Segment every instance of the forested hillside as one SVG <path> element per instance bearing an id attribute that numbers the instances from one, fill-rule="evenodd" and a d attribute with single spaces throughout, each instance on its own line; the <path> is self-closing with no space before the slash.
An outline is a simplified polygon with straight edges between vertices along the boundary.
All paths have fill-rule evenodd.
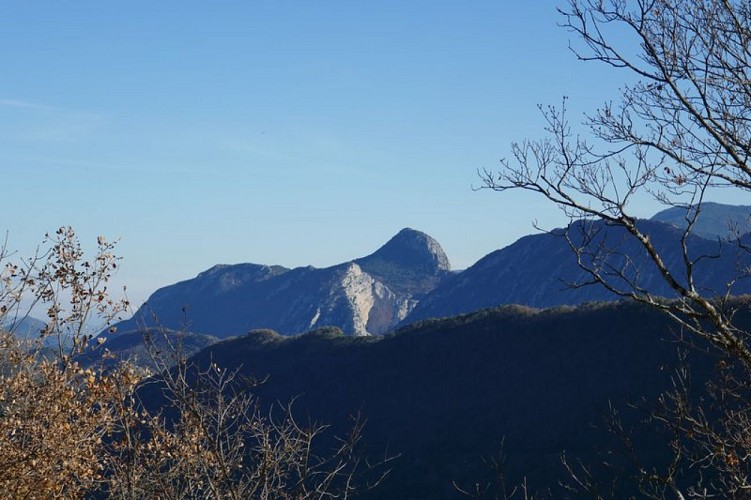
<path id="1" fill-rule="evenodd" d="M 265 406 L 294 399 L 293 411 L 299 419 L 331 423 L 332 434 L 345 435 L 353 415 L 360 413 L 367 421 L 363 434 L 364 444 L 373 462 L 385 453 L 396 455 L 389 478 L 365 497 L 430 499 L 459 496 L 451 482 L 468 487 L 474 482 L 492 482 L 492 468 L 482 462 L 498 455 L 504 437 L 509 479 L 521 480 L 525 475 L 535 488 L 550 488 L 559 495 L 558 480 L 568 480 L 559 454 L 584 460 L 607 478 L 610 473 L 625 478 L 633 469 L 613 470 L 598 466 L 604 460 L 619 462 L 619 437 L 607 431 L 605 423 L 611 406 L 619 410 L 628 425 L 638 425 L 661 391 L 669 388 L 673 369 L 680 365 L 677 351 L 687 347 L 677 341 L 679 333 L 667 317 L 649 308 L 628 302 L 543 310 L 509 306 L 442 320 L 425 321 L 383 337 L 349 338 L 337 329 L 317 330 L 291 339 L 265 329 L 211 346 L 191 359 L 203 368 L 213 363 L 266 381 L 253 390 Z M 666 450 L 661 440 L 647 440 L 642 426 L 638 452 L 650 464 Z M 696 384 L 714 370 L 712 358 L 690 356 Z M 161 396 L 158 387 L 146 387 L 142 395 L 153 404 Z M 745 306 L 740 319 L 745 324 L 751 319 Z M 628 407 L 645 405 L 638 412 Z"/>

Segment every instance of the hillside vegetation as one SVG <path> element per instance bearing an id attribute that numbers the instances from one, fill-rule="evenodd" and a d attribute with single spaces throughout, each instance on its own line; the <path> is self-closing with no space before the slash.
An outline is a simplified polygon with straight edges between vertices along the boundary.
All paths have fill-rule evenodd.
<path id="1" fill-rule="evenodd" d="M 505 437 L 508 479 L 527 477 L 532 486 L 563 494 L 556 484 L 569 479 L 561 463 L 561 452 L 597 465 L 601 460 L 618 461 L 610 452 L 619 449 L 619 438 L 605 428 L 610 406 L 620 409 L 632 425 L 645 417 L 648 407 L 633 412 L 627 407 L 653 400 L 670 386 L 673 369 L 679 364 L 677 334 L 667 317 L 645 306 L 624 302 L 545 310 L 508 306 L 447 319 L 422 322 L 381 338 L 350 338 L 334 327 L 291 338 L 264 329 L 208 347 L 190 360 L 203 368 L 214 362 L 265 382 L 253 390 L 264 404 L 294 399 L 294 414 L 304 420 L 331 423 L 335 434 L 347 430 L 352 415 L 360 414 L 367 420 L 362 441 L 374 461 L 386 452 L 397 455 L 388 478 L 378 488 L 363 495 L 368 498 L 445 498 L 459 495 L 452 482 L 467 487 L 478 481 L 492 483 L 493 469 L 483 462 L 496 456 Z M 640 450 L 648 463 L 658 463 L 667 451 L 658 441 L 642 436 Z M 697 383 L 712 372 L 714 361 L 701 356 L 691 365 Z M 159 387 L 146 387 L 141 396 L 155 405 L 160 398 Z M 621 475 L 627 484 L 628 466 L 621 470 L 600 470 L 602 480 Z M 738 303 L 744 325 L 750 321 L 746 301 Z"/>

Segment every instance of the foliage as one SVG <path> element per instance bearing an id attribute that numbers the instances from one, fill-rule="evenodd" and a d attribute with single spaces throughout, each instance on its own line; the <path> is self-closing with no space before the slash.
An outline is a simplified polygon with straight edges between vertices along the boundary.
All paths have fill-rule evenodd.
<path id="1" fill-rule="evenodd" d="M 97 379 L 91 370 L 84 370 L 73 364 L 62 370 L 57 362 L 48 360 L 32 361 L 27 353 L 18 350 L 16 341 L 7 332 L 3 337 L 4 362 L 11 362 L 16 366 L 3 376 L 0 399 L 0 490 L 15 498 L 47 498 L 56 497 L 77 498 L 94 488 L 103 478 L 103 465 L 100 459 L 102 441 L 113 426 L 113 415 L 108 407 L 114 402 L 112 389 L 116 379 L 127 380 L 118 374 Z"/>
<path id="2" fill-rule="evenodd" d="M 355 451 L 362 426 L 358 421 L 335 450 L 326 456 L 313 452 L 313 443 L 326 427 L 319 424 L 300 426 L 292 416 L 291 405 L 269 414 L 262 414 L 251 392 L 255 384 L 212 363 L 205 371 L 195 368 L 177 347 L 162 355 L 165 342 L 145 341 L 157 373 L 148 379 L 130 363 L 84 368 L 77 363 L 81 354 L 107 345 L 103 335 L 94 339 L 87 327 L 92 317 L 111 319 L 127 308 L 127 301 L 111 299 L 107 286 L 119 259 L 113 254 L 114 244 L 99 236 L 97 254 L 88 261 L 72 228 L 60 228 L 32 258 L 13 263 L 7 250 L 0 253 L 4 269 L 0 291 L 0 310 L 11 325 L 28 314 L 28 307 L 43 307 L 49 320 L 31 345 L 4 331 L 0 339 L 0 491 L 13 498 L 82 498 L 86 497 L 137 498 L 346 498 L 356 490 L 353 477 L 359 464 Z M 171 403 L 169 415 L 160 408 L 143 406 L 138 393 L 144 385 L 158 385 Z M 56 355 L 50 356 L 43 346 L 50 337 L 57 340 Z"/>

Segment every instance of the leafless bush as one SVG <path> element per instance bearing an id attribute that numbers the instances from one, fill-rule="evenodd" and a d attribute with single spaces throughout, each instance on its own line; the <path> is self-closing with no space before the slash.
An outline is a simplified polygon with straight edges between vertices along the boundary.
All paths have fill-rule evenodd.
<path id="1" fill-rule="evenodd" d="M 75 358 L 86 349 L 102 348 L 101 336 L 95 343 L 88 322 L 94 318 L 110 320 L 127 308 L 127 300 L 111 299 L 107 286 L 119 260 L 113 253 L 114 245 L 99 236 L 97 254 L 88 261 L 72 228 L 60 228 L 32 258 L 13 263 L 5 248 L 0 253 L 4 271 L 0 283 L 0 310 L 4 324 L 15 324 L 32 310 L 45 310 L 48 321 L 30 346 L 6 330 L 0 336 L 0 491 L 13 498 L 84 498 L 92 495 L 116 498 L 203 498 L 220 499 L 347 498 L 359 487 L 354 477 L 362 465 L 356 451 L 363 423 L 356 420 L 350 434 L 330 453 L 317 453 L 315 442 L 326 426 L 318 424 L 302 426 L 293 418 L 291 405 L 263 415 L 251 391 L 255 383 L 213 363 L 203 370 L 189 363 L 176 344 L 171 352 L 162 354 L 151 350 L 158 371 L 147 381 L 143 372 L 125 361 L 113 369 L 80 367 Z M 139 400 L 143 383 L 160 385 L 168 404 L 149 406 Z M 50 338 L 56 340 L 53 355 L 43 347 Z"/>

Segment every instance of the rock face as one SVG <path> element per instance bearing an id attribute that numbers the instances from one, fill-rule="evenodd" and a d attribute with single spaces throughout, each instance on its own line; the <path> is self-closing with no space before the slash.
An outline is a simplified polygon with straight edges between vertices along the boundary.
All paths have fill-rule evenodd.
<path id="1" fill-rule="evenodd" d="M 561 231 L 524 237 L 513 244 L 488 255 L 460 274 L 451 274 L 448 259 L 438 243 L 428 235 L 412 229 L 403 229 L 378 250 L 367 256 L 324 269 L 305 267 L 293 269 L 255 264 L 217 265 L 193 278 L 158 290 L 132 319 L 117 326 L 121 332 L 158 325 L 171 329 L 224 337 L 241 334 L 253 329 L 266 328 L 290 335 L 325 326 L 339 327 L 348 335 L 384 334 L 399 325 L 433 317 L 445 317 L 506 304 L 546 307 L 616 299 L 614 295 L 600 286 L 571 287 L 587 280 Z M 569 226 L 569 236 L 581 240 L 587 231 L 596 235 L 589 245 L 619 249 L 606 263 L 616 269 L 625 267 L 628 276 L 638 279 L 639 285 L 659 295 L 672 296 L 671 291 L 639 245 L 620 228 L 593 221 L 578 221 Z M 716 256 L 711 259 L 702 259 L 696 264 L 697 287 L 708 296 L 724 294 L 726 284 L 751 263 L 751 255 L 738 251 L 738 246 L 719 242 L 717 233 L 710 240 L 693 235 L 688 242 L 691 257 Z M 666 219 L 669 223 L 640 219 L 639 224 L 650 237 L 668 266 L 683 280 L 680 215 L 666 210 L 653 219 Z M 701 217 L 719 231 L 742 219 L 748 208 L 705 204 Z M 731 293 L 751 293 L 751 280 L 737 280 Z M 751 233 L 743 241 L 751 244 Z"/>
<path id="2" fill-rule="evenodd" d="M 292 269 L 254 264 L 222 265 L 215 266 L 194 278 L 157 290 L 131 319 L 117 325 L 120 332 L 156 326 L 224 337 L 241 334 L 254 329 L 269 328 L 285 334 L 295 334 L 324 326 L 337 326 L 350 335 L 381 334 L 387 332 L 406 317 L 421 297 L 436 287 L 449 273 L 449 262 L 439 244 L 428 235 L 411 229 L 404 229 L 377 251 L 366 257 L 324 269 L 309 267 Z"/>
<path id="3" fill-rule="evenodd" d="M 354 261 L 365 271 L 387 285 L 396 292 L 420 296 L 432 290 L 450 271 L 450 263 L 438 242 L 427 234 L 411 229 L 405 228 L 396 235 L 377 251 L 368 256 Z"/>
<path id="4" fill-rule="evenodd" d="M 356 263 L 353 262 L 342 266 L 330 288 L 331 292 L 327 299 L 322 300 L 313 318 L 306 328 L 298 331 L 305 331 L 322 326 L 335 325 L 354 335 L 383 334 L 405 318 L 417 302 L 406 295 L 395 293 L 387 286 L 366 272 Z"/>

